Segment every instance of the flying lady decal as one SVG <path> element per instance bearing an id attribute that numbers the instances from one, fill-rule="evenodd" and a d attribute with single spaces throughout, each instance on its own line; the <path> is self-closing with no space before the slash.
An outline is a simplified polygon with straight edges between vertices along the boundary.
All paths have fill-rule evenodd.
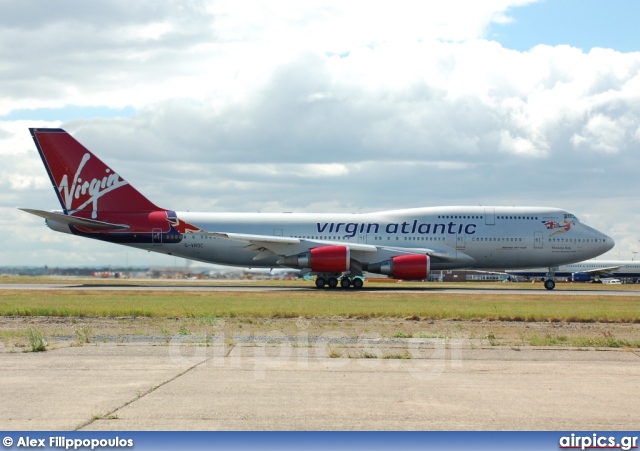
<path id="1" fill-rule="evenodd" d="M 564 214 L 564 218 L 562 224 L 551 220 L 543 221 L 543 223 L 547 229 L 551 230 L 555 230 L 555 231 L 549 234 L 549 237 L 559 234 L 565 233 L 570 231 L 572 226 L 576 224 L 575 223 L 576 219 L 574 215 L 570 214 Z M 556 230 L 555 229 L 560 229 Z"/>

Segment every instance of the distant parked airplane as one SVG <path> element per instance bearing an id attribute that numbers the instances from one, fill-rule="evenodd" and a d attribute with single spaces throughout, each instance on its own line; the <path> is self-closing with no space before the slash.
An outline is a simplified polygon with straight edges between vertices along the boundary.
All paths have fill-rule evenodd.
<path id="1" fill-rule="evenodd" d="M 555 268 L 554 272 L 555 276 L 562 277 L 570 277 L 573 282 L 600 282 L 601 279 L 613 277 L 620 278 L 640 278 L 640 261 L 628 260 L 588 260 L 582 262 L 564 265 Z M 531 269 L 506 270 L 505 272 L 510 275 L 528 277 L 545 277 L 549 270 L 545 268 L 533 268 Z"/>
<path id="2" fill-rule="evenodd" d="M 430 270 L 474 268 L 501 269 L 547 266 L 551 277 L 555 266 L 580 261 L 600 255 L 613 247 L 614 241 L 606 235 L 582 223 L 570 212 L 556 208 L 534 207 L 440 207 L 395 210 L 363 214 L 255 213 L 210 213 L 178 212 L 159 208 L 62 129 L 29 129 L 64 210 L 51 212 L 23 209 L 46 219 L 46 224 L 53 230 L 199 261 L 246 267 L 290 267 L 316 276 L 316 287 L 362 287 L 362 271 L 388 275 L 399 279 L 426 280 Z M 544 283 L 547 289 L 552 290 L 556 283 L 550 278 Z"/>

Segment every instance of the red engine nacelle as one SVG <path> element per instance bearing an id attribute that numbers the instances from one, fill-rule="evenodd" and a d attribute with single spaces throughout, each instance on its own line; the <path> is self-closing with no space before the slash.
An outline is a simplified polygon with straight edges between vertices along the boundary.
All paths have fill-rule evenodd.
<path id="1" fill-rule="evenodd" d="M 390 260 L 374 264 L 369 265 L 368 270 L 374 272 L 388 275 L 397 279 L 414 280 L 420 280 L 427 279 L 430 271 L 430 261 L 427 255 L 412 254 L 408 255 L 402 255 L 394 257 Z"/>
<path id="2" fill-rule="evenodd" d="M 278 261 L 280 265 L 302 268 L 310 268 L 312 272 L 317 272 L 336 273 L 348 271 L 350 267 L 350 251 L 348 247 L 344 246 L 324 246 L 322 247 L 314 248 L 307 252 L 292 256 L 287 256 Z"/>

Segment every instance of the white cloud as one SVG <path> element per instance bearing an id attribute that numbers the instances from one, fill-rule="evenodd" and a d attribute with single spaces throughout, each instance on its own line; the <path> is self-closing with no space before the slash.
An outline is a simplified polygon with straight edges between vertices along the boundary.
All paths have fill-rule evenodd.
<path id="1" fill-rule="evenodd" d="M 597 114 L 590 118 L 587 123 L 583 128 L 582 133 L 574 135 L 571 141 L 577 148 L 585 148 L 599 152 L 611 154 L 615 154 L 619 152 L 620 148 L 624 143 L 625 128 L 619 123 L 612 119 L 601 114 Z"/>
<path id="2" fill-rule="evenodd" d="M 0 18 L 0 56 L 4 62 L 0 80 L 0 115 L 19 109 L 74 106 L 136 107 L 133 117 L 73 120 L 68 122 L 0 121 L 0 187 L 3 191 L 2 207 L 60 208 L 26 128 L 37 126 L 63 126 L 159 205 L 175 209 L 254 211 L 364 211 L 424 205 L 461 204 L 521 204 L 552 205 L 567 208 L 609 233 L 616 213 L 640 209 L 635 193 L 640 190 L 635 171 L 640 140 L 640 54 L 594 49 L 587 53 L 568 46 L 536 46 L 526 53 L 507 49 L 484 37 L 489 23 L 509 21 L 509 9 L 527 1 L 394 2 L 393 7 L 386 3 L 321 1 L 300 2 L 225 2 L 108 2 L 98 6 L 72 1 L 46 14 L 36 1 L 7 2 Z M 618 241 L 629 244 L 640 229 L 628 220 L 629 227 L 615 229 Z M 103 245 L 91 254 L 105 258 L 109 252 Z M 56 235 L 31 222 L 28 229 Z M 5 248 L 18 252 L 17 243 L 5 243 Z M 24 223 L 23 212 L 12 219 Z"/>
<path id="3" fill-rule="evenodd" d="M 547 149 L 536 148 L 535 144 L 525 138 L 518 136 L 512 136 L 510 132 L 506 130 L 501 132 L 501 137 L 500 141 L 501 149 L 510 154 L 514 154 L 520 156 L 524 156 L 539 157 L 546 156 Z"/>
<path id="4" fill-rule="evenodd" d="M 174 28 L 172 24 L 167 22 L 158 22 L 143 26 L 138 32 L 139 36 L 145 39 L 154 40 L 158 40 L 169 33 L 173 31 Z"/>

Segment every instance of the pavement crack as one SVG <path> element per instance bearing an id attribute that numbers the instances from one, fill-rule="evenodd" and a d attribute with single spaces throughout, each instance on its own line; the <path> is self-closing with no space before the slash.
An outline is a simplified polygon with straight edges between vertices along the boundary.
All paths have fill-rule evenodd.
<path id="1" fill-rule="evenodd" d="M 174 381 L 200 366 L 206 363 L 213 358 L 213 356 L 205 359 L 195 364 L 190 367 L 158 385 L 152 387 L 144 392 L 136 394 L 136 397 L 127 401 L 121 405 L 103 415 L 95 415 L 89 420 L 81 424 L 73 430 L 79 431 L 95 422 L 96 420 L 112 418 L 116 418 L 117 417 L 116 413 L 122 409 L 141 399 L 160 388 Z M 233 346 L 225 356 L 230 353 Z"/>

